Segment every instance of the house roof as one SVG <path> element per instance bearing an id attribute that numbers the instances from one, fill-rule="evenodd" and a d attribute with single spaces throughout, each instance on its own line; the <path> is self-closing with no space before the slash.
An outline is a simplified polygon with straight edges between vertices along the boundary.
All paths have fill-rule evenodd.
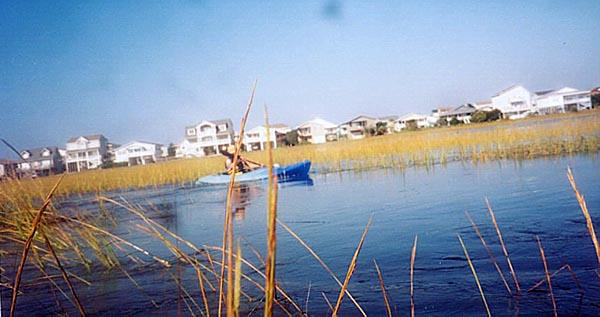
<path id="1" fill-rule="evenodd" d="M 320 125 L 326 128 L 332 128 L 337 127 L 337 125 L 330 122 L 322 119 L 320 118 L 316 118 L 311 120 L 310 120 L 298 126 L 297 128 L 300 128 L 304 126 L 313 125 Z"/>
<path id="2" fill-rule="evenodd" d="M 501 91 L 493 96 L 494 97 L 500 96 L 501 95 L 511 90 L 518 88 L 523 88 L 524 90 L 524 87 L 520 85 L 515 84 Z"/>
<path id="3" fill-rule="evenodd" d="M 193 127 L 197 126 L 205 122 L 207 122 L 212 124 L 217 125 L 224 123 L 228 123 L 232 124 L 232 120 L 230 119 L 220 119 L 216 120 L 203 120 L 196 124 L 197 125 L 191 126 Z"/>
<path id="4" fill-rule="evenodd" d="M 273 125 L 269 125 L 269 127 L 270 129 L 275 131 L 278 130 L 291 130 L 290 126 L 283 124 L 271 124 Z M 261 130 L 266 130 L 266 126 L 265 125 L 262 125 L 254 127 L 253 128 L 247 131 L 245 131 L 246 134 L 256 132 L 254 131 Z"/>
<path id="5" fill-rule="evenodd" d="M 79 136 L 71 138 L 67 141 L 67 143 L 71 143 L 75 142 L 80 138 L 82 137 L 88 140 L 97 140 L 102 138 L 106 138 L 104 136 L 100 134 L 95 134 L 97 135 Z"/>
<path id="6" fill-rule="evenodd" d="M 383 121 L 394 121 L 398 119 L 400 117 L 397 115 L 390 115 L 392 116 L 387 116 L 379 117 L 378 120 Z"/>
<path id="7" fill-rule="evenodd" d="M 552 90 L 548 90 L 536 92 L 534 92 L 535 95 L 539 97 L 539 96 L 543 96 L 551 93 L 555 91 L 554 89 Z"/>
<path id="8" fill-rule="evenodd" d="M 420 118 L 425 118 L 428 116 L 419 114 L 413 113 L 405 115 L 404 115 L 398 118 L 397 121 L 405 121 L 412 120 Z"/>
<path id="9" fill-rule="evenodd" d="M 473 106 L 468 104 L 464 105 L 462 105 L 456 108 L 451 111 L 445 113 L 442 115 L 447 116 L 460 115 L 474 112 L 477 109 Z"/>
<path id="10" fill-rule="evenodd" d="M 42 157 L 42 153 L 45 149 L 49 150 L 51 155 L 49 157 L 51 157 L 55 154 L 55 153 L 60 155 L 58 147 L 54 146 L 50 146 L 50 147 L 39 148 L 29 149 L 21 151 L 20 150 L 20 155 L 23 156 L 24 152 L 27 152 L 31 155 L 26 159 L 22 157 L 24 160 L 29 161 L 34 161 L 39 160 L 46 159 L 48 158 L 48 156 L 44 157 L 43 155 Z"/>
<path id="11" fill-rule="evenodd" d="M 158 146 L 164 146 L 163 144 L 151 142 L 139 141 L 132 141 L 120 146 L 116 147 L 114 151 L 118 151 L 118 150 L 126 148 L 136 143 L 146 144 Z"/>
<path id="12" fill-rule="evenodd" d="M 290 126 L 285 124 L 271 124 L 270 127 L 271 128 L 279 129 L 286 128 L 290 128 Z"/>
<path id="13" fill-rule="evenodd" d="M 360 119 L 366 119 L 375 121 L 377 120 L 376 118 L 364 115 L 360 115 L 352 119 L 345 123 L 347 123 L 357 121 Z"/>

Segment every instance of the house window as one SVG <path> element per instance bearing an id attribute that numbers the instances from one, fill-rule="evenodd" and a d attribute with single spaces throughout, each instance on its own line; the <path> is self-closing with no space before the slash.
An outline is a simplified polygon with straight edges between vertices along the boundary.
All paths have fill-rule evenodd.
<path id="1" fill-rule="evenodd" d="M 203 125 L 202 127 L 201 125 L 200 131 L 203 133 L 207 132 L 213 129 L 212 128 L 210 125 Z"/>
<path id="2" fill-rule="evenodd" d="M 220 124 L 217 128 L 217 132 L 219 132 L 227 130 L 227 125 L 225 124 Z"/>
<path id="3" fill-rule="evenodd" d="M 52 151 L 45 149 L 47 150 L 43 150 L 41 154 L 45 157 L 50 156 L 51 152 Z"/>
<path id="4" fill-rule="evenodd" d="M 208 136 L 204 137 L 200 140 L 203 142 L 208 142 L 213 141 L 213 137 L 211 136 Z"/>
<path id="5" fill-rule="evenodd" d="M 195 129 L 191 128 L 189 129 L 187 129 L 187 134 L 188 136 L 192 136 L 195 135 Z"/>

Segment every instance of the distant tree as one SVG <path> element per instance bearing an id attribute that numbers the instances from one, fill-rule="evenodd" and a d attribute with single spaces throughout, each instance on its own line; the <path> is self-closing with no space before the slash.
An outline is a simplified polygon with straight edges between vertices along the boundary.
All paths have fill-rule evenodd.
<path id="1" fill-rule="evenodd" d="M 471 115 L 471 122 L 474 123 L 478 123 L 488 121 L 488 113 L 487 111 L 477 110 Z"/>
<path id="2" fill-rule="evenodd" d="M 591 95 L 591 98 L 592 108 L 596 108 L 600 107 L 600 94 L 596 94 L 598 93 Z"/>
<path id="3" fill-rule="evenodd" d="M 487 113 L 487 121 L 496 121 L 500 119 L 501 119 L 502 115 L 501 111 L 497 109 L 493 109 Z"/>
<path id="4" fill-rule="evenodd" d="M 168 158 L 169 157 L 175 157 L 176 153 L 176 148 L 174 144 L 172 143 L 170 143 L 167 149 Z"/>
<path id="5" fill-rule="evenodd" d="M 463 122 L 459 121 L 456 117 L 454 117 L 449 121 L 450 125 L 454 126 L 455 125 L 461 124 Z"/>
<path id="6" fill-rule="evenodd" d="M 406 122 L 406 129 L 410 131 L 413 131 L 418 129 L 418 124 L 416 120 L 410 120 Z"/>
<path id="7" fill-rule="evenodd" d="M 369 136 L 374 136 L 376 132 L 376 130 L 375 128 L 371 126 L 372 127 L 365 127 L 363 130 L 364 135 Z"/>
<path id="8" fill-rule="evenodd" d="M 205 147 L 203 150 L 205 156 L 213 155 L 216 154 L 216 150 L 212 147 Z"/>
<path id="9" fill-rule="evenodd" d="M 448 125 L 448 121 L 444 118 L 439 118 L 436 123 L 437 126 L 446 126 Z"/>
<path id="10" fill-rule="evenodd" d="M 376 125 L 376 135 L 382 135 L 387 134 L 388 129 L 387 124 L 387 122 L 377 122 Z"/>
<path id="11" fill-rule="evenodd" d="M 285 134 L 285 142 L 287 146 L 293 146 L 298 145 L 298 133 L 296 129 L 290 131 Z"/>

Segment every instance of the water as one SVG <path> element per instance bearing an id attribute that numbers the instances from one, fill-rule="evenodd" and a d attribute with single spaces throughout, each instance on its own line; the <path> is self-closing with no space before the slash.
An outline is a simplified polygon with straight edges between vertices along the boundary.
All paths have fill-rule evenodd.
<path id="1" fill-rule="evenodd" d="M 415 311 L 417 315 L 486 315 L 486 310 L 457 236 L 462 236 L 476 270 L 492 314 L 497 315 L 551 315 L 554 309 L 548 292 L 526 292 L 545 276 L 537 240 L 541 239 L 550 273 L 569 263 L 583 289 L 583 296 L 568 270 L 563 270 L 552 279 L 559 315 L 600 315 L 600 278 L 597 274 L 599 265 L 582 213 L 566 176 L 566 167 L 570 166 L 598 229 L 600 221 L 600 161 L 597 155 L 545 158 L 521 162 L 505 161 L 481 164 L 454 163 L 429 169 L 383 170 L 314 175 L 312 184 L 302 183 L 280 185 L 278 217 L 310 246 L 342 281 L 369 218 L 374 215 L 348 289 L 360 305 L 371 316 L 386 315 L 386 310 L 377 273 L 373 261 L 379 263 L 394 315 L 410 315 L 410 259 L 414 238 L 418 236 L 414 277 Z M 86 311 L 94 315 L 175 315 L 179 311 L 186 313 L 186 305 L 174 280 L 178 278 L 202 307 L 196 273 L 187 266 L 177 264 L 169 271 L 146 257 L 146 264 L 136 264 L 123 257 L 131 275 L 140 284 L 139 288 L 118 270 L 109 272 L 97 266 L 93 274 L 80 273 L 95 283 L 90 287 L 76 284 Z M 221 244 L 226 194 L 226 187 L 191 187 L 121 193 L 128 200 L 146 208 L 153 219 L 197 246 L 216 246 Z M 278 227 L 277 277 L 282 288 L 312 317 L 331 314 L 322 294 L 335 304 L 340 287 L 304 247 L 282 228 Z M 237 237 L 242 237 L 243 255 L 264 271 L 248 244 L 264 255 L 266 231 L 266 185 L 260 184 L 241 187 L 236 193 L 234 228 Z M 521 295 L 510 297 L 465 213 L 469 213 L 483 235 L 514 293 L 515 289 L 485 202 L 487 196 L 494 211 L 521 288 Z M 46 285 L 29 283 L 21 288 L 26 294 L 19 298 L 17 313 L 24 315 L 44 315 L 61 313 Z M 130 226 L 137 218 L 121 208 L 114 208 L 120 223 L 113 232 L 173 262 L 174 258 L 168 249 Z M 340 316 L 361 315 L 347 296 L 342 302 Z M 261 315 L 261 302 L 244 302 L 242 309 L 248 314 Z M 255 286 L 245 282 L 243 290 L 260 299 Z M 2 287 L 2 308 L 8 308 L 10 292 Z M 70 208 L 82 208 L 84 201 L 62 203 Z M 63 300 L 63 307 L 72 314 L 77 313 L 71 304 Z M 246 267 L 244 272 L 259 282 L 260 277 Z M 14 277 L 10 269 L 3 274 Z"/>

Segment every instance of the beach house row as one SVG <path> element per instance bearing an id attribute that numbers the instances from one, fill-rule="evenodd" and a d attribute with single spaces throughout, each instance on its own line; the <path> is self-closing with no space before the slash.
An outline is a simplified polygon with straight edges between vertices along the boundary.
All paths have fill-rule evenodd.
<path id="1" fill-rule="evenodd" d="M 540 115 L 556 113 L 563 113 L 571 111 L 579 111 L 593 108 L 591 99 L 592 91 L 588 90 L 579 90 L 574 88 L 566 87 L 558 89 L 535 92 L 531 92 L 520 85 L 514 85 L 491 97 L 491 106 L 496 109 L 500 110 L 505 118 L 516 119 L 525 117 L 529 115 Z"/>
<path id="2" fill-rule="evenodd" d="M 490 101 L 477 102 L 464 104 L 457 107 L 442 107 L 433 109 L 430 115 L 412 113 L 401 116 L 373 117 L 361 115 L 341 124 L 335 124 L 319 117 L 305 122 L 294 128 L 284 124 L 274 124 L 270 126 L 270 133 L 267 138 L 267 130 L 265 126 L 254 127 L 244 133 L 243 146 L 245 151 L 264 150 L 270 140 L 273 149 L 282 144 L 290 144 L 289 133 L 295 130 L 291 137 L 296 137 L 299 143 L 322 143 L 346 139 L 361 139 L 371 135 L 387 134 L 404 130 L 430 127 L 442 123 L 448 123 L 455 119 L 459 122 L 470 123 L 471 117 L 476 111 L 499 111 L 504 118 L 517 119 L 532 115 L 540 115 L 584 110 L 593 108 L 592 96 L 600 95 L 600 87 L 588 91 L 565 87 L 558 89 L 535 92 L 531 92 L 520 85 L 514 85 L 492 96 Z M 133 141 L 121 146 L 111 143 L 102 135 L 79 136 L 69 139 L 66 144 L 66 150 L 54 146 L 24 150 L 19 152 L 20 160 L 0 160 L 0 178 L 10 177 L 19 177 L 24 175 L 41 176 L 65 172 L 75 172 L 98 168 L 106 164 L 133 166 L 160 161 L 168 156 L 185 157 L 198 157 L 219 154 L 230 144 L 238 140 L 231 119 L 221 120 L 205 120 L 195 125 L 185 127 L 184 140 L 173 147 L 171 155 L 167 146 L 153 142 Z"/>
<path id="3" fill-rule="evenodd" d="M 104 135 L 89 135 L 74 137 L 66 141 L 66 149 L 62 149 L 55 146 L 23 150 L 19 152 L 19 160 L 1 160 L 0 178 L 16 178 L 46 176 L 61 173 L 65 171 L 71 173 L 94 169 L 109 165 L 130 166 L 150 163 L 164 159 L 167 155 L 167 148 L 163 145 L 157 143 L 134 141 L 121 146 L 110 143 Z"/>

